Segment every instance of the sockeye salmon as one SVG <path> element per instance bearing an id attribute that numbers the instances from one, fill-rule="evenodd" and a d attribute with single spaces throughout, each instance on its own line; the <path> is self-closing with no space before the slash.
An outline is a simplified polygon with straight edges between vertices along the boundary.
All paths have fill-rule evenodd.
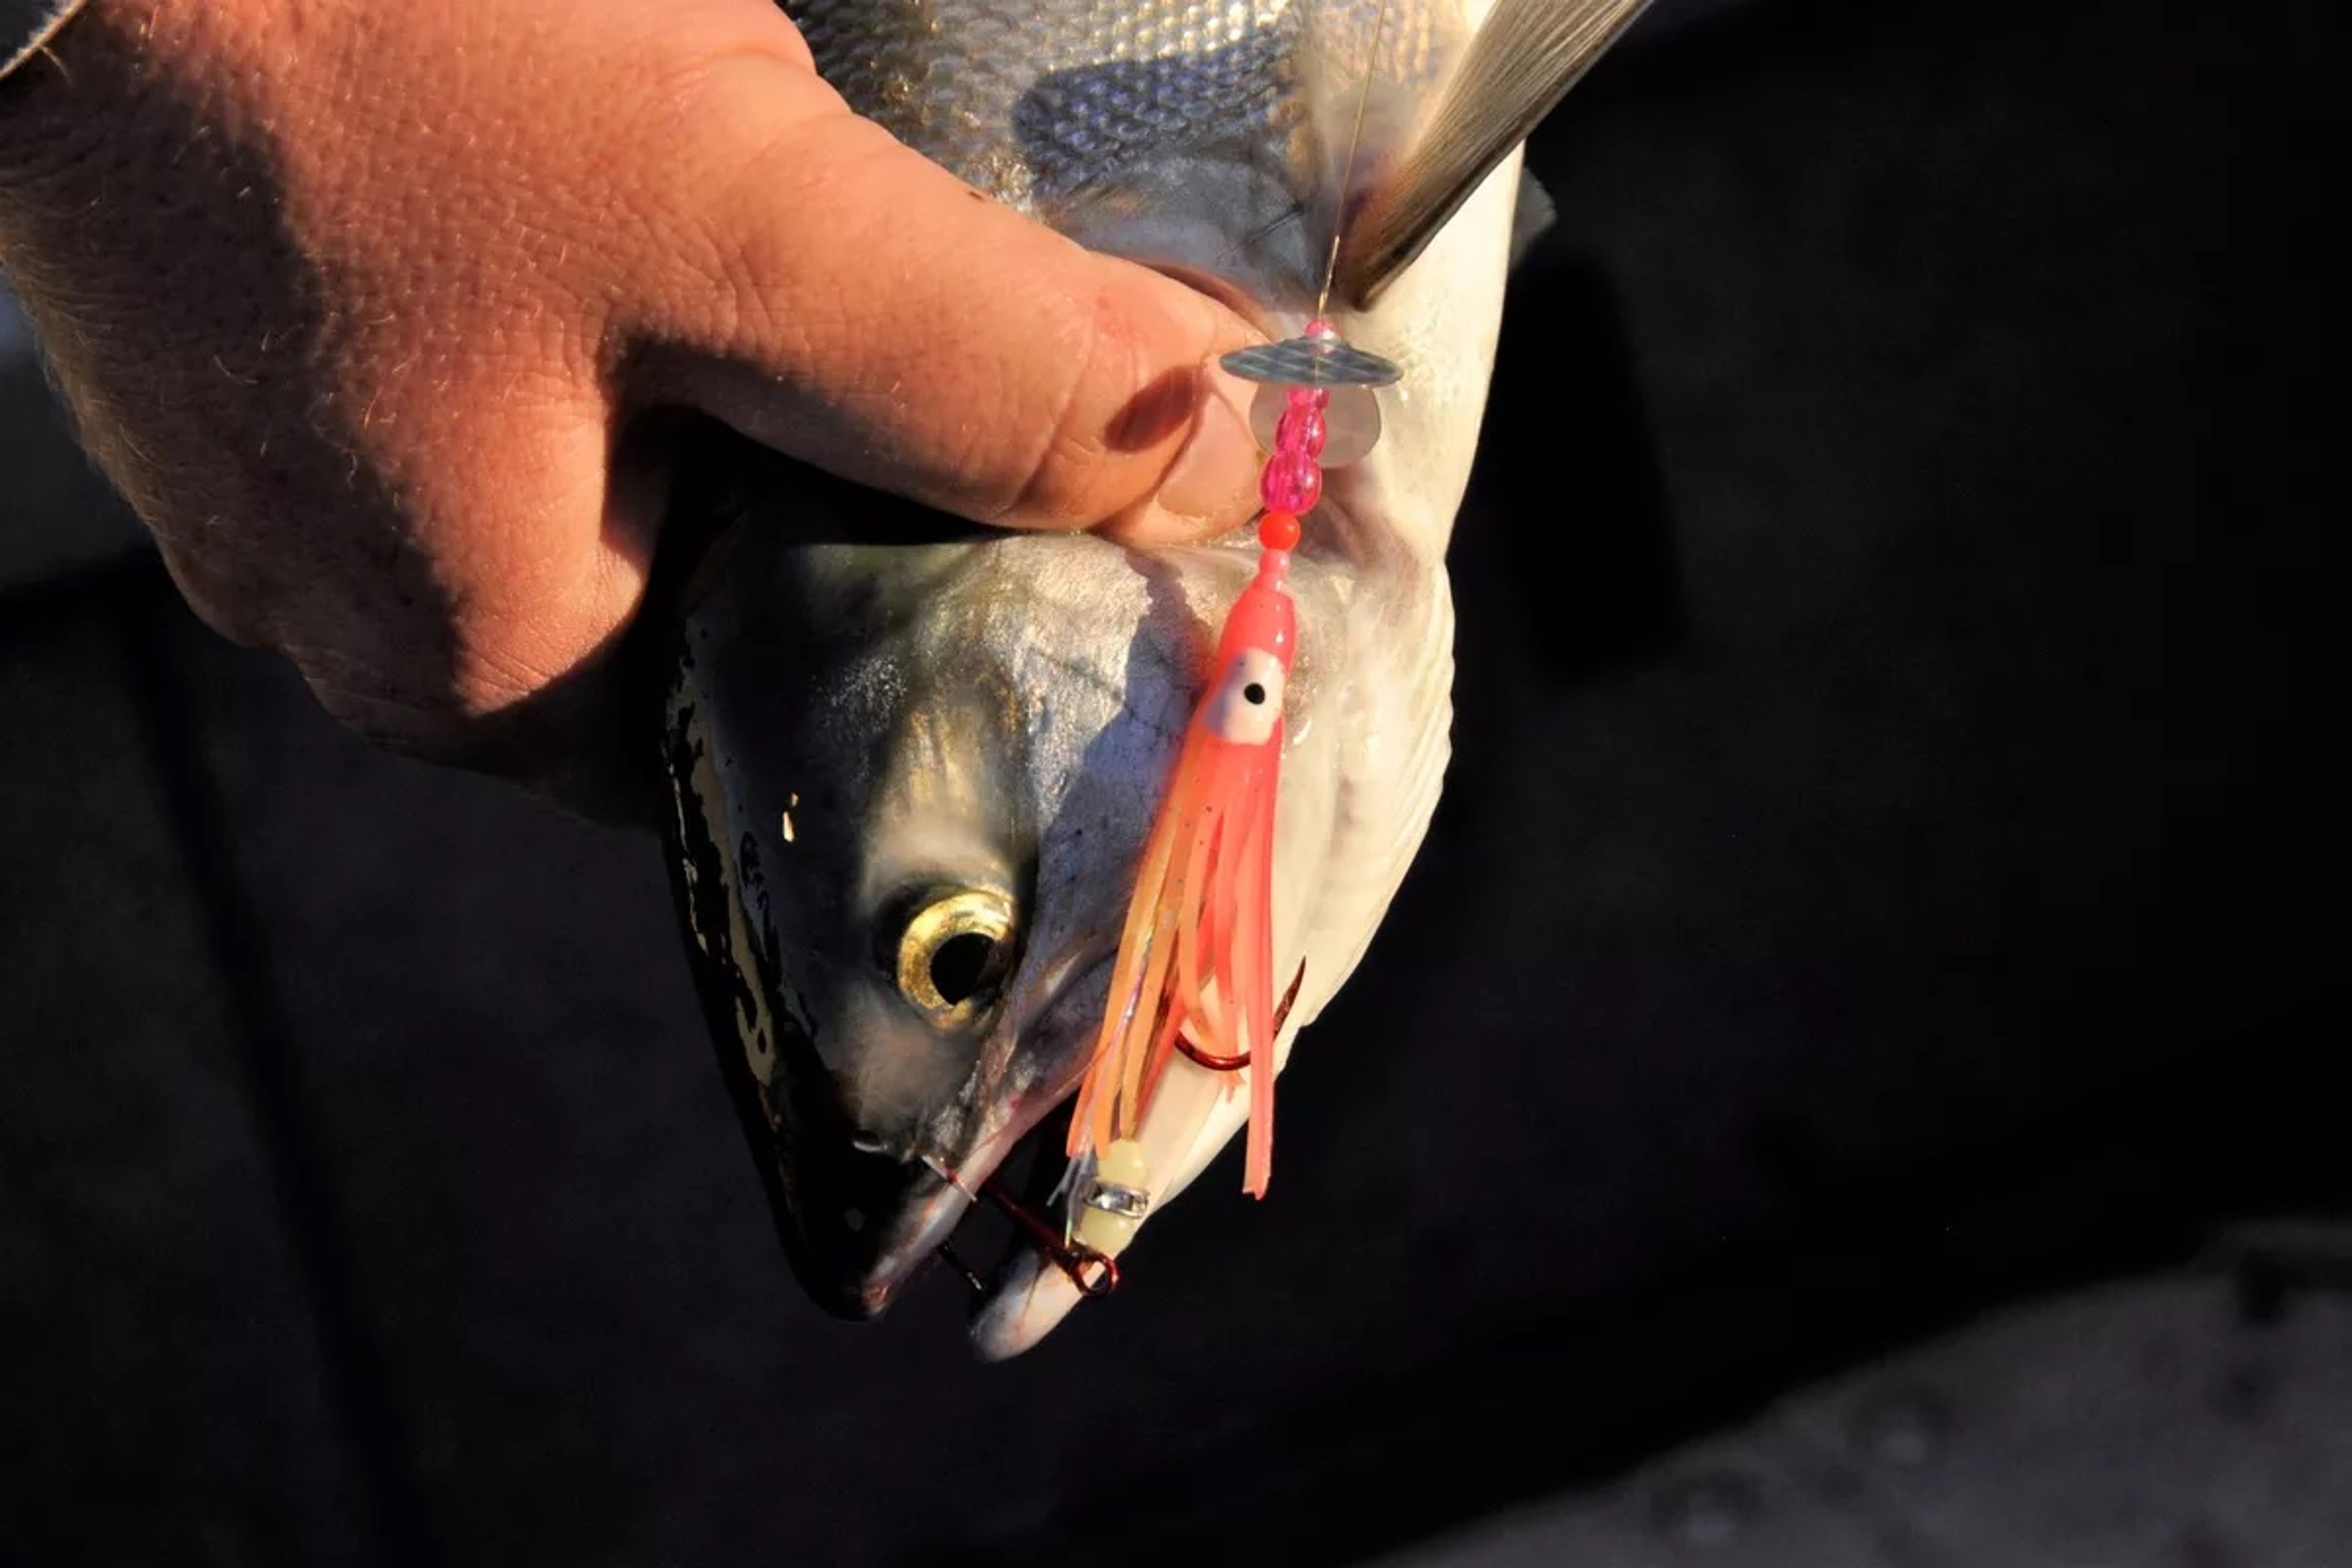
<path id="1" fill-rule="evenodd" d="M 880 500 L 751 471 L 729 502 L 734 522 L 681 616 L 665 720 L 677 887 L 709 1019 L 801 1280 L 834 1311 L 872 1316 L 940 1246 L 1018 1142 L 1039 1144 L 1037 1198 L 1061 1178 L 1059 1142 L 1030 1137 L 1069 1101 L 1090 1062 L 1138 866 L 1227 612 L 1253 574 L 1255 540 L 1139 552 L 1093 536 L 986 534 Z M 1223 298 L 1276 341 L 1295 337 L 1319 310 L 1348 342 L 1397 367 L 1369 456 L 1331 474 L 1287 568 L 1298 652 L 1286 683 L 1271 877 L 1272 971 L 1286 988 L 1275 1068 L 1358 964 L 1425 834 L 1448 758 L 1453 620 L 1444 551 L 1467 480 L 1492 369 L 1527 132 L 1639 13 L 1637 0 L 800 0 L 788 5 L 824 74 L 854 107 L 964 180 L 1089 247 L 1160 268 Z M 1135 1136 L 1151 1173 L 1139 1205 L 1146 1224 L 1233 1138 L 1249 1112 L 1235 1073 L 1174 1061 Z M 1038 1342 L 1082 1296 L 1051 1247 L 1024 1241 L 986 1282 L 971 1331 L 983 1354 L 1013 1355 Z"/>

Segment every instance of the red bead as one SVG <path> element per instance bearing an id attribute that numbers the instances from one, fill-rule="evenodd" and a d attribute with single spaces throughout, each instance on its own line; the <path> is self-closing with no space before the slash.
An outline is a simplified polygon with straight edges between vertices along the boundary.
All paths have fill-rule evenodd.
<path id="1" fill-rule="evenodd" d="M 1320 410 L 1328 406 L 1330 400 L 1329 391 L 1322 386 L 1293 385 L 1289 388 L 1288 398 L 1290 407 L 1295 410 Z"/>
<path id="2" fill-rule="evenodd" d="M 1261 518 L 1258 536 L 1261 546 L 1266 550 L 1286 552 L 1295 548 L 1301 536 L 1300 521 L 1295 513 L 1270 509 Z"/>

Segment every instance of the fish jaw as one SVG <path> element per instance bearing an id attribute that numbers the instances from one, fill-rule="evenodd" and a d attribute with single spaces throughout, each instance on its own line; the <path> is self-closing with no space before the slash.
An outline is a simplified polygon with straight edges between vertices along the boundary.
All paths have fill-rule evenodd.
<path id="1" fill-rule="evenodd" d="M 973 1319 L 969 1334 L 975 1350 L 986 1362 L 1003 1362 L 1024 1353 L 1041 1342 L 1085 1298 L 1075 1280 L 1033 1248 L 1019 1255 L 1009 1269 L 992 1285 L 982 1308 Z"/>
<path id="2" fill-rule="evenodd" d="M 1184 1192 L 1246 1122 L 1249 1097 L 1246 1068 L 1238 1072 L 1212 1071 L 1181 1057 L 1171 1061 L 1135 1135 L 1149 1172 L 1148 1205 L 1137 1229 Z M 1044 1340 L 1087 1295 L 1066 1270 L 1035 1248 L 1027 1248 L 991 1281 L 968 1329 L 973 1348 L 985 1361 L 1003 1361 L 1025 1352 Z M 1286 1025 L 1276 1045 L 1276 1071 L 1285 1062 L 1297 1029 Z"/>
<path id="3" fill-rule="evenodd" d="M 859 1151 L 853 1144 L 819 1142 L 797 1150 L 794 1161 L 800 1197 L 786 1217 L 792 1232 L 785 1248 L 803 1289 L 830 1314 L 852 1321 L 870 1321 L 886 1311 L 918 1269 L 949 1237 L 970 1208 L 971 1194 L 928 1167 Z"/>
<path id="4" fill-rule="evenodd" d="M 1032 987 L 1048 993 L 1041 1006 L 1017 1008 L 981 1053 L 983 1061 L 1007 1063 L 1010 1071 L 979 1074 L 989 1089 L 974 1087 L 949 1124 L 960 1130 L 934 1146 L 861 1150 L 859 1138 L 803 1140 L 788 1155 L 802 1183 L 792 1223 L 805 1266 L 795 1260 L 802 1284 L 828 1293 L 835 1315 L 862 1320 L 878 1316 L 949 1240 L 1008 1158 L 1068 1100 L 1076 1086 L 1072 1065 L 1049 1077 L 1024 1074 L 1027 1063 L 1082 1064 L 1101 1009 L 1106 965 L 1048 962 Z M 1057 1148 L 1039 1152 L 1051 1169 L 1059 1167 Z M 1024 1261 L 1039 1255 L 1024 1248 Z"/>

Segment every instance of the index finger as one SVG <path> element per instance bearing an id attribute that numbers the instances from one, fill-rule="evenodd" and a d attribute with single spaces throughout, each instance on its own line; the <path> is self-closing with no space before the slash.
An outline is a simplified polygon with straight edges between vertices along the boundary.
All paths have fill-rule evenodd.
<path id="1" fill-rule="evenodd" d="M 1257 338 L 1244 321 L 1197 290 L 1142 267 L 1090 252 L 981 194 L 854 114 L 814 75 L 780 63 L 724 100 L 732 110 L 682 148 L 667 204 L 692 243 L 673 249 L 630 325 L 662 349 L 667 378 L 683 397 L 764 444 L 841 475 L 979 521 L 1032 530 L 1112 527 L 1141 542 L 1215 534 L 1248 519 L 1258 453 L 1247 422 L 1247 390 L 1214 367 L 1217 354 Z"/>

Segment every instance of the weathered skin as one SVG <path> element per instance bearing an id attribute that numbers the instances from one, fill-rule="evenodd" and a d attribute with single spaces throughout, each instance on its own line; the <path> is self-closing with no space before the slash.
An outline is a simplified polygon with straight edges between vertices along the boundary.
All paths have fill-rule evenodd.
<path id="1" fill-rule="evenodd" d="M 1251 541 L 1141 554 L 1090 536 L 1000 536 L 942 543 L 794 544 L 789 537 L 866 538 L 879 500 L 754 486 L 732 549 L 687 622 L 668 721 L 684 897 L 713 1017 L 784 1211 L 787 1243 L 805 1284 L 841 1312 L 875 1313 L 956 1225 L 981 1179 L 1075 1088 L 1093 1040 L 1137 859 L 1223 614 L 1255 563 Z M 1328 244 L 1331 153 L 1311 128 L 1328 110 L 1299 83 L 1321 66 L 1302 38 L 1369 35 L 1370 8 L 1347 0 L 1309 30 L 1272 0 L 1245 15 L 1201 3 L 1145 6 L 1071 0 L 815 0 L 795 8 L 822 65 L 856 106 L 974 184 L 1092 244 L 1199 279 L 1285 337 L 1309 316 Z M 1291 574 L 1300 628 L 1276 838 L 1275 973 L 1305 975 L 1279 1046 L 1282 1058 L 1358 963 L 1425 832 L 1449 750 L 1452 609 L 1443 554 L 1471 465 L 1496 336 L 1517 181 L 1514 153 L 1366 312 L 1328 311 L 1345 337 L 1402 368 L 1372 458 L 1332 475 Z M 940 1023 L 901 994 L 894 959 L 908 913 L 942 889 L 999 889 L 1013 924 L 970 1018 Z M 1179 1060 L 1144 1124 L 1157 1208 L 1191 1181 L 1245 1120 L 1236 1083 Z M 1043 1336 L 1078 1297 L 1061 1273 L 1024 1251 L 998 1279 L 973 1331 L 985 1353 L 1013 1354 Z M 1391 0 L 1383 69 L 1408 77 L 1472 21 L 1445 0 Z M 812 507 L 854 510 L 835 529 Z"/>

